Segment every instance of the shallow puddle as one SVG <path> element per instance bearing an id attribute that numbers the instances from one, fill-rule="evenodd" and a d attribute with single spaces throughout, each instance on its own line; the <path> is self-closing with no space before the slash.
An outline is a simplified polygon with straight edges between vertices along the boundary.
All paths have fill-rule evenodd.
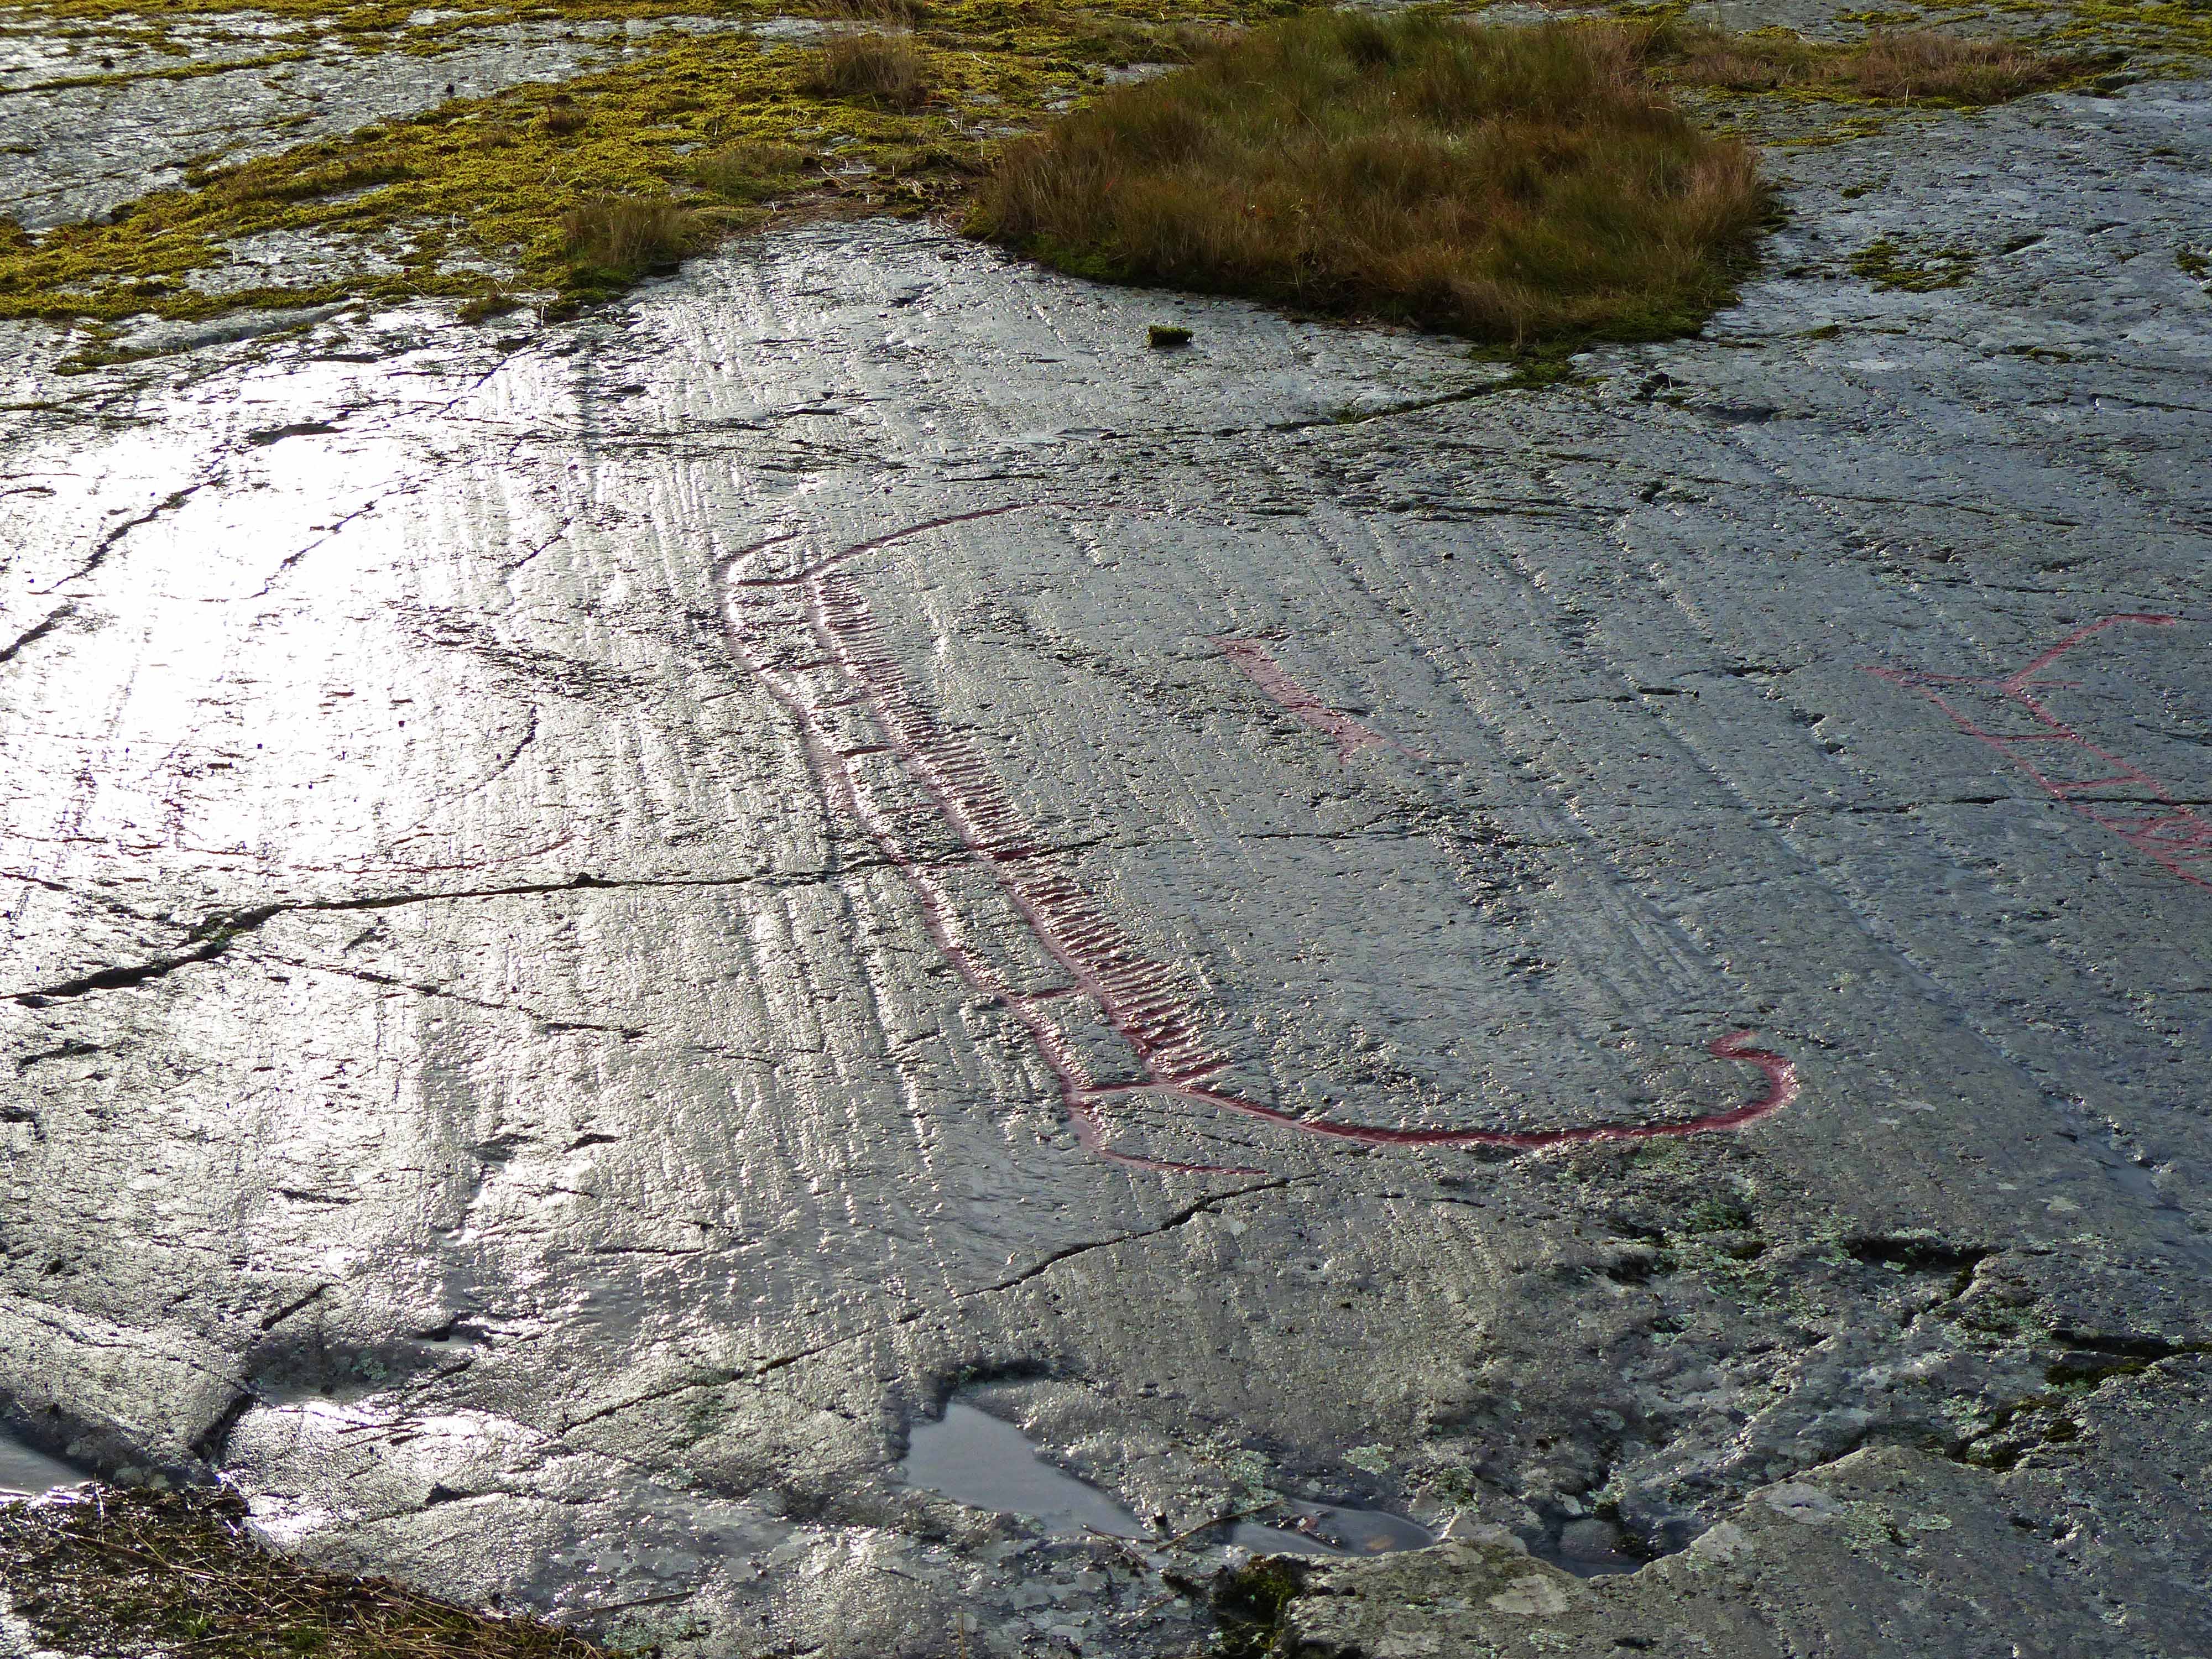
<path id="1" fill-rule="evenodd" d="M 911 1431 L 909 1453 L 898 1467 L 901 1479 L 966 1505 L 1040 1522 L 1055 1536 L 1096 1533 L 1134 1539 L 1150 1536 L 1134 1516 L 1106 1494 L 1043 1460 L 1019 1429 L 970 1405 L 954 1400 L 938 1421 L 917 1423 Z M 1279 1527 L 1242 1519 L 1228 1527 L 1226 1544 L 1254 1553 L 1370 1554 L 1425 1547 L 1436 1541 L 1432 1533 L 1412 1522 L 1383 1512 L 1309 1503 L 1290 1503 L 1279 1512 L 1291 1524 Z"/>
<path id="2" fill-rule="evenodd" d="M 1299 1503 L 1285 1505 L 1285 1512 L 1295 1519 L 1289 1527 L 1266 1526 L 1241 1521 L 1231 1528 L 1228 1541 L 1231 1546 L 1260 1553 L 1376 1554 L 1428 1547 L 1437 1541 L 1435 1534 L 1417 1523 L 1387 1512 L 1335 1505 Z"/>
<path id="3" fill-rule="evenodd" d="M 1103 1493 L 1042 1460 L 1019 1429 L 973 1407 L 951 1401 L 940 1419 L 914 1425 L 908 1454 L 898 1468 L 902 1480 L 971 1507 L 1016 1515 L 1042 1522 L 1055 1536 L 1098 1532 L 1132 1539 L 1147 1535 L 1134 1516 Z"/>
<path id="4" fill-rule="evenodd" d="M 70 1465 L 35 1449 L 10 1436 L 0 1433 L 0 1496 L 33 1496 L 55 1488 L 79 1485 L 88 1477 Z"/>

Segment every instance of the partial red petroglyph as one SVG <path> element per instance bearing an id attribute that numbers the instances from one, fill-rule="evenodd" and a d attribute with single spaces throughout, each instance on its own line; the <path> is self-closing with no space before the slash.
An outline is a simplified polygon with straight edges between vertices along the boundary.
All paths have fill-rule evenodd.
<path id="1" fill-rule="evenodd" d="M 1306 725 L 1334 738 L 1341 760 L 1347 762 L 1363 749 L 1376 746 L 1398 747 L 1393 741 L 1361 720 L 1328 705 L 1293 678 L 1279 664 L 1265 641 L 1218 636 L 1212 641 L 1267 696 Z"/>
<path id="2" fill-rule="evenodd" d="M 2056 689 L 2069 683 L 2044 679 L 2044 671 L 2085 640 L 2124 623 L 2158 628 L 2178 625 L 2179 618 L 2158 613 L 2118 613 L 2075 630 L 2009 675 L 1990 678 L 1945 675 L 1869 665 L 1863 671 L 1915 691 L 1944 712 L 1961 731 L 2002 754 L 2053 798 L 2111 832 L 2185 881 L 2212 887 L 2212 822 L 2177 802 L 2169 787 L 2130 763 L 2093 744 L 2048 710 L 2033 693 L 2038 685 Z"/>
<path id="3" fill-rule="evenodd" d="M 1545 1131 L 1390 1129 L 1302 1116 L 1209 1085 L 1230 1063 L 1206 1043 L 1195 988 L 1182 971 L 1150 957 L 1059 865 L 1060 854 L 1039 842 L 967 738 L 945 727 L 921 700 L 884 642 L 856 582 L 839 567 L 857 554 L 939 527 L 1022 509 L 1008 506 L 915 525 L 834 552 L 781 577 L 738 576 L 740 562 L 797 537 L 775 537 L 732 556 L 726 586 L 728 635 L 733 652 L 794 721 L 830 811 L 860 826 L 902 877 L 934 947 L 974 991 L 1006 1008 L 1054 1077 L 1068 1120 L 1082 1146 L 1103 1158 L 1137 1168 L 1197 1173 L 1263 1173 L 1249 1167 L 1169 1162 L 1122 1152 L 1106 1144 L 1106 1109 L 1116 1099 L 1148 1094 L 1213 1108 L 1313 1136 L 1374 1146 L 1493 1146 L 1529 1151 L 1590 1142 L 1686 1135 L 1747 1125 L 1788 1105 L 1799 1088 L 1792 1063 L 1748 1044 L 1752 1033 L 1740 1030 L 1713 1042 L 1710 1053 L 1757 1066 L 1768 1079 L 1765 1091 L 1746 1105 L 1675 1122 L 1602 1124 Z M 985 872 L 1025 932 L 1065 976 L 1063 982 L 1025 993 L 984 956 L 942 858 L 925 843 L 948 830 L 970 867 Z M 1097 1081 L 1055 1007 L 1086 1003 L 1127 1048 L 1141 1081 Z M 1262 646 L 1222 641 L 1261 686 L 1302 718 L 1346 741 L 1261 678 L 1269 672 L 1302 697 Z M 1306 697 L 1311 710 L 1358 728 L 1368 743 L 1389 740 Z M 866 763 L 886 754 L 898 761 L 895 775 Z"/>

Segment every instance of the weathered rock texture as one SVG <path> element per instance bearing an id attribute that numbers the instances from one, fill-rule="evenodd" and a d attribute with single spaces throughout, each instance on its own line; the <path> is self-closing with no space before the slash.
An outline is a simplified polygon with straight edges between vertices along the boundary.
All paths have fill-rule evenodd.
<path id="1" fill-rule="evenodd" d="M 2203 1525 L 2174 1527 L 2173 1516 L 2202 1517 L 2212 1498 L 2212 1368 L 2199 1358 L 2163 1363 L 2094 1401 L 2082 1441 L 2000 1475 L 1894 1445 L 1866 1449 L 1754 1492 L 1682 1552 L 1629 1575 L 1580 1580 L 1504 1545 L 1462 1542 L 1316 1571 L 1288 1608 L 1279 1647 L 1298 1659 L 1413 1659 L 1414 1656 L 1655 1655 L 1693 1659 L 1717 1653 L 1763 1659 L 1810 1653 L 1952 1654 L 1965 1659 L 2195 1654 L 2204 1650 L 2204 1590 L 2212 1565 Z"/>
<path id="2" fill-rule="evenodd" d="M 1315 1652 L 1711 1651 L 2200 1653 L 2206 1650 L 2207 1019 L 2212 867 L 2206 570 L 2212 305 L 2180 255 L 2206 241 L 2212 87 L 2170 82 L 1901 125 L 1850 144 L 1780 152 L 1792 215 L 1741 302 L 1698 342 L 1593 353 L 1572 385 L 1505 394 L 1454 345 L 1055 279 L 912 226 L 817 227 L 700 261 L 625 312 L 541 332 L 404 310 L 65 379 L 42 337 L 15 336 L 0 514 L 0 902 L 7 915 L 0 1399 L 17 1431 L 108 1474 L 233 1479 L 288 1546 L 702 1653 L 1188 1652 L 1207 1615 L 1159 1575 L 1219 1559 L 1204 1534 L 1164 1553 L 1034 1535 L 896 1481 L 907 1425 L 961 1384 L 1168 1534 L 1285 1493 L 1504 1526 L 1543 1554 L 1594 1516 L 1663 1561 L 1588 1585 L 1475 1547 L 1344 1570 L 1292 1614 Z M 1953 288 L 1880 290 L 1850 265 L 1878 238 L 1958 275 Z M 1516 1151 L 1516 1135 L 1737 1125 Z M 1317 1133 L 1343 1125 L 1436 1133 L 1425 1145 Z M 1150 321 L 1189 325 L 1188 351 L 1146 350 Z"/>

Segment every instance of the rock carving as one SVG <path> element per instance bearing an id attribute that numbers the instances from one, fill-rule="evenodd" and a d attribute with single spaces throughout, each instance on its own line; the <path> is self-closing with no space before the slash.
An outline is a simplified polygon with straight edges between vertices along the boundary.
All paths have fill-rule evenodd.
<path id="1" fill-rule="evenodd" d="M 2041 678 L 2052 663 L 2089 638 L 2121 623 L 2164 628 L 2179 624 L 2177 617 L 2155 613 L 2117 613 L 2076 629 L 2010 674 L 1988 678 L 1866 665 L 1865 672 L 1917 692 L 1946 714 L 1960 730 L 2003 755 L 2047 793 L 2192 885 L 2212 886 L 2212 823 L 2178 801 L 2169 787 L 2132 763 L 2094 744 L 2054 714 L 2034 695 L 2036 687 L 2067 684 Z"/>
<path id="2" fill-rule="evenodd" d="M 1056 850 L 1038 840 L 968 737 L 945 726 L 921 699 L 885 642 L 856 580 L 842 568 L 856 556 L 929 531 L 1054 503 L 1018 503 L 932 520 L 851 544 L 783 575 L 739 574 L 762 553 L 800 539 L 793 531 L 739 550 L 725 565 L 726 635 L 734 654 L 796 725 L 818 787 L 832 813 L 861 828 L 907 884 L 935 949 L 976 994 L 1005 1008 L 1024 1030 L 1056 1080 L 1063 1108 L 1081 1146 L 1098 1157 L 1131 1167 L 1185 1173 L 1263 1175 L 1252 1166 L 1176 1163 L 1121 1152 L 1108 1144 L 1107 1109 L 1123 1097 L 1164 1097 L 1267 1122 L 1314 1137 L 1376 1146 L 1490 1147 L 1529 1152 L 1595 1142 L 1687 1135 L 1750 1125 L 1790 1103 L 1799 1087 L 1793 1062 L 1749 1044 L 1753 1033 L 1741 1030 L 1712 1041 L 1709 1053 L 1758 1067 L 1768 1086 L 1748 1103 L 1688 1119 L 1531 1130 L 1387 1127 L 1302 1115 L 1218 1086 L 1231 1062 L 1206 1044 L 1194 988 L 1176 967 L 1153 959 L 1060 867 Z M 984 873 L 1019 926 L 1057 968 L 1059 982 L 1030 988 L 988 959 L 980 945 L 981 908 L 956 873 L 961 863 Z M 1217 641 L 1270 696 L 1337 739 L 1345 753 L 1388 738 L 1322 703 L 1286 676 L 1265 647 L 1247 640 Z M 1133 1080 L 1101 1080 L 1057 1009 L 1085 1003 L 1127 1048 L 1140 1075 Z"/>
<path id="3" fill-rule="evenodd" d="M 1219 636 L 1212 641 L 1261 691 L 1304 724 L 1331 737 L 1337 743 L 1340 759 L 1346 762 L 1363 749 L 1377 746 L 1395 748 L 1400 746 L 1362 720 L 1326 704 L 1285 672 L 1264 641 Z"/>

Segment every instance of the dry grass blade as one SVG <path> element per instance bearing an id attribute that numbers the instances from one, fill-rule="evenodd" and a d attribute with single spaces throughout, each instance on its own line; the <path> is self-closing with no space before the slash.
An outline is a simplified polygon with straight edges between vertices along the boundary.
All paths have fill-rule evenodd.
<path id="1" fill-rule="evenodd" d="M 1036 138 L 1010 145 L 970 215 L 969 230 L 1083 275 L 1249 295 L 1316 311 L 1386 317 L 1522 346 L 1547 337 L 1659 337 L 1691 330 L 1727 295 L 1770 199 L 1747 147 L 1702 134 L 1654 91 L 1641 71 L 1646 31 L 1614 26 L 1474 27 L 1422 12 L 1383 16 L 1316 11 L 1213 46 L 1187 69 L 1109 93 Z"/>
<path id="2" fill-rule="evenodd" d="M 836 36 L 812 54 L 802 80 L 803 89 L 817 95 L 838 98 L 898 112 L 914 112 L 928 102 L 933 92 L 926 59 L 910 40 L 873 33 Z"/>

